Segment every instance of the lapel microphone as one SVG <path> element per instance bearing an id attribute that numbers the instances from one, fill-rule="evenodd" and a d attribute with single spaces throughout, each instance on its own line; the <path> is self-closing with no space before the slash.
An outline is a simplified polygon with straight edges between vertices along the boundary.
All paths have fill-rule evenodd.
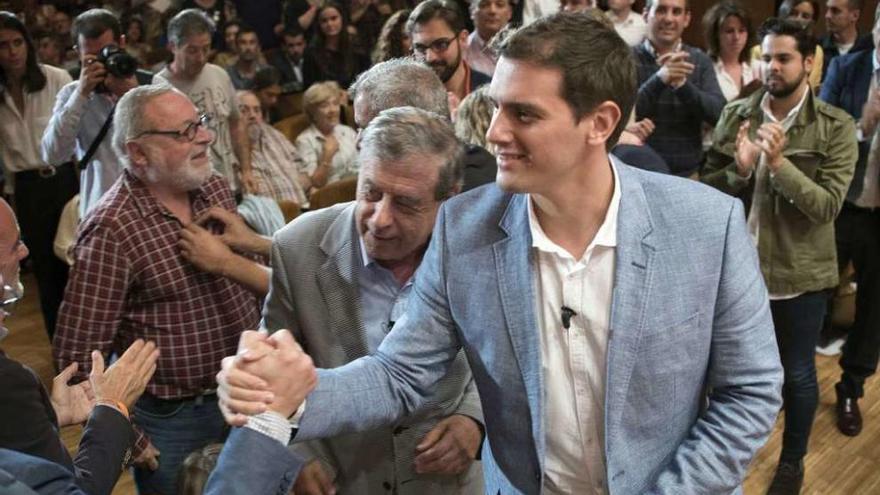
<path id="1" fill-rule="evenodd" d="M 561 316 L 564 329 L 569 330 L 571 323 L 571 318 L 578 314 L 572 309 L 568 307 L 563 305 L 561 308 Z"/>

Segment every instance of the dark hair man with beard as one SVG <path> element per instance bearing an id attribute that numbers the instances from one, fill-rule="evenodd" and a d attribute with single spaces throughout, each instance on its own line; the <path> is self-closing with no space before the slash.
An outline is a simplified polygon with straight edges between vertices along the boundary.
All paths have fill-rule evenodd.
<path id="1" fill-rule="evenodd" d="M 747 217 L 749 231 L 757 245 L 761 269 L 770 294 L 770 303 L 784 371 L 783 397 L 786 414 L 781 459 L 768 494 L 798 493 L 803 479 L 803 461 L 818 400 L 814 351 L 826 308 L 826 289 L 838 285 L 834 227 L 834 221 L 841 208 L 853 174 L 858 152 L 853 121 L 846 113 L 815 98 L 809 87 L 808 76 L 812 68 L 816 41 L 798 25 L 786 20 L 768 19 L 761 28 L 764 89 L 750 97 L 730 104 L 725 108 L 718 123 L 702 180 L 730 194 L 741 196 L 750 206 Z"/>
<path id="2" fill-rule="evenodd" d="M 459 102 L 465 98 L 474 89 L 491 81 L 490 77 L 482 73 L 472 70 L 462 56 L 467 44 L 468 35 L 463 14 L 455 4 L 448 0 L 426 0 L 419 4 L 410 15 L 406 25 L 406 31 L 411 37 L 413 54 L 416 59 L 425 63 L 435 71 L 445 86 L 449 96 L 450 108 L 453 118 Z"/>

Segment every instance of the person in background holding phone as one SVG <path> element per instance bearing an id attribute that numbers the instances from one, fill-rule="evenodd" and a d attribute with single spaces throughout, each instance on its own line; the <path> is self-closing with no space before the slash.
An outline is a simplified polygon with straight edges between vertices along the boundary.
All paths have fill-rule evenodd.
<path id="1" fill-rule="evenodd" d="M 137 61 L 124 51 L 126 40 L 119 21 L 115 15 L 105 9 L 91 9 L 77 16 L 73 24 L 77 50 L 82 64 L 78 80 L 70 83 L 60 90 L 56 98 L 52 117 L 42 137 L 42 157 L 47 163 L 58 165 L 76 159 L 81 170 L 79 214 L 81 219 L 95 206 L 106 191 L 116 182 L 122 171 L 121 159 L 111 145 L 112 115 L 117 99 L 139 84 L 136 77 Z"/>

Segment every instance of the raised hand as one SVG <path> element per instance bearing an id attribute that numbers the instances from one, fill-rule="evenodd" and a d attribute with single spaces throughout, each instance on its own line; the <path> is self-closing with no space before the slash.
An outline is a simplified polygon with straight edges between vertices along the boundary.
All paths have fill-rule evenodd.
<path id="1" fill-rule="evenodd" d="M 58 422 L 61 427 L 85 422 L 94 407 L 95 397 L 91 385 L 87 380 L 71 386 L 67 384 L 78 369 L 78 363 L 73 362 L 54 378 L 50 399 L 57 416 Z"/>
<path id="2" fill-rule="evenodd" d="M 749 177 L 756 168 L 761 149 L 750 139 L 748 134 L 750 127 L 750 121 L 745 121 L 740 126 L 738 130 L 736 140 L 735 161 L 737 173 L 742 177 Z"/>
<path id="3" fill-rule="evenodd" d="M 105 365 L 103 357 L 99 351 L 92 351 L 92 368 L 89 379 L 96 401 L 108 400 L 122 402 L 129 410 L 141 395 L 155 372 L 159 351 L 153 342 L 148 342 L 138 339 L 128 348 L 118 360 L 105 370 Z"/>

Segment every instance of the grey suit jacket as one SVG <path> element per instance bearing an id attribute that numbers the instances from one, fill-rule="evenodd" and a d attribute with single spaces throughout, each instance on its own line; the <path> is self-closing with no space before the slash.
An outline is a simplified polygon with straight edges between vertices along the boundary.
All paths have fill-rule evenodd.
<path id="1" fill-rule="evenodd" d="M 312 212 L 298 218 L 274 235 L 272 254 L 273 280 L 264 311 L 264 326 L 272 331 L 284 328 L 290 329 L 317 366 L 328 368 L 338 367 L 369 353 L 361 314 L 357 277 L 360 260 L 358 237 L 354 217 L 355 203 L 348 203 Z M 427 494 L 478 493 L 482 491 L 482 476 L 479 462 L 473 463 L 468 471 L 458 476 L 417 475 L 413 469 L 415 447 L 440 419 L 453 414 L 465 414 L 482 423 L 482 413 L 478 396 L 464 355 L 460 354 L 453 362 L 447 375 L 440 380 L 436 389 L 426 400 L 422 409 L 390 425 L 366 432 L 339 436 L 333 439 L 295 444 L 293 448 L 306 459 L 319 458 L 335 477 L 339 493 L 367 494 L 388 492 L 385 484 L 394 485 L 397 494 Z"/>
<path id="2" fill-rule="evenodd" d="M 607 484 L 611 494 L 670 493 L 726 493 L 739 491 L 750 460 L 767 439 L 781 404 L 782 371 L 769 309 L 769 302 L 740 201 L 692 181 L 647 172 L 619 165 L 621 197 L 608 352 L 604 419 Z M 443 205 L 407 310 L 375 354 L 334 370 L 319 370 L 318 387 L 310 394 L 297 437 L 304 439 L 375 427 L 406 415 L 422 402 L 463 346 L 482 400 L 487 433 L 482 455 L 487 493 L 540 493 L 542 485 L 545 439 L 544 390 L 539 334 L 532 295 L 532 251 L 525 195 L 505 194 L 493 184 L 453 198 Z"/>

